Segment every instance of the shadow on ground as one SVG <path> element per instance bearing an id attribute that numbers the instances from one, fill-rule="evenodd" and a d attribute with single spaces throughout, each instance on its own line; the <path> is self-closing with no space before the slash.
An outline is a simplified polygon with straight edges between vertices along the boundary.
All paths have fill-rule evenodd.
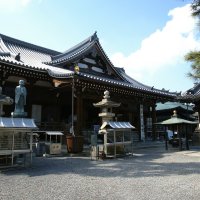
<path id="1" fill-rule="evenodd" d="M 57 175 L 69 173 L 70 174 L 77 174 L 82 176 L 101 177 L 133 177 L 137 178 L 141 177 L 164 176 L 199 174 L 200 172 L 200 157 L 194 157 L 184 154 L 184 151 L 180 152 L 176 151 L 166 151 L 162 149 L 143 149 L 139 150 L 135 150 L 133 155 L 121 158 L 114 159 L 98 160 L 93 160 L 89 157 L 72 157 L 68 156 L 64 157 L 36 157 L 33 159 L 33 163 L 32 167 L 22 168 L 15 168 L 3 170 L 0 172 L 7 176 L 12 175 L 20 175 L 25 174 L 31 177 L 39 176 L 43 176 L 51 174 Z"/>

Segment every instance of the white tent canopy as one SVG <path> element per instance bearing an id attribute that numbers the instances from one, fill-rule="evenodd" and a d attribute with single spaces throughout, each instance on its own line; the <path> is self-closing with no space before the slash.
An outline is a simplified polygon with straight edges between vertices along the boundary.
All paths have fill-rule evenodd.
<path id="1" fill-rule="evenodd" d="M 58 131 L 46 131 L 46 134 L 49 135 L 63 135 L 63 133 Z"/>
<path id="2" fill-rule="evenodd" d="M 33 119 L 23 118 L 12 118 L 0 117 L 0 128 L 20 128 L 33 129 L 37 129 L 37 127 Z"/>
<path id="3" fill-rule="evenodd" d="M 132 129 L 136 128 L 129 123 L 130 122 L 125 122 L 111 121 L 107 121 L 109 122 L 104 122 L 101 127 L 101 129 L 104 129 L 106 127 L 110 127 L 114 129 Z"/>

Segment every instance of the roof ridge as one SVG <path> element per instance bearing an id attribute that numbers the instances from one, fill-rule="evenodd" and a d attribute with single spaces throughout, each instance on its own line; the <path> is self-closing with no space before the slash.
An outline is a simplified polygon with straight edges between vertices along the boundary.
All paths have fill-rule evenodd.
<path id="1" fill-rule="evenodd" d="M 125 74 L 125 76 L 126 76 L 130 79 L 141 85 L 150 89 L 152 88 L 152 87 L 144 84 L 140 82 L 128 75 L 124 69 L 125 68 L 115 67 L 116 68 L 117 68 Z M 130 81 L 126 79 L 129 83 L 130 83 Z"/>
<path id="2" fill-rule="evenodd" d="M 64 52 L 54 56 L 52 56 L 52 61 L 53 61 L 59 58 L 64 54 L 69 54 L 73 52 L 74 51 L 75 51 L 81 47 L 88 43 L 92 43 L 96 41 L 97 40 L 99 40 L 96 34 L 96 31 L 95 33 L 79 43 L 65 51 Z"/>
<path id="3" fill-rule="evenodd" d="M 114 65 L 104 50 L 102 46 L 98 40 L 97 45 L 101 51 L 104 55 L 108 62 L 111 66 L 117 75 L 123 80 L 126 80 L 124 78 L 118 71 L 115 67 Z"/>
<path id="4" fill-rule="evenodd" d="M 38 50 L 44 53 L 51 54 L 59 54 L 60 52 L 47 48 L 37 45 L 27 42 L 17 39 L 13 38 L 9 36 L 4 35 L 0 33 L 0 38 L 4 41 L 5 41 L 21 45 L 26 47 L 30 49 Z"/>
<path id="5" fill-rule="evenodd" d="M 134 84 L 130 81 L 133 81 L 139 85 L 140 85 L 145 88 L 150 90 L 155 91 L 167 93 L 177 95 L 179 95 L 179 93 L 175 92 L 169 92 L 169 91 L 164 89 L 164 88 L 162 89 L 154 88 L 154 86 L 150 86 L 142 83 L 139 81 L 138 81 L 130 76 L 131 75 L 128 75 L 124 69 L 125 68 L 115 67 L 117 70 L 118 71 L 120 70 L 122 74 L 123 72 L 124 76 L 122 75 L 126 80 L 128 82 L 131 84 Z"/>

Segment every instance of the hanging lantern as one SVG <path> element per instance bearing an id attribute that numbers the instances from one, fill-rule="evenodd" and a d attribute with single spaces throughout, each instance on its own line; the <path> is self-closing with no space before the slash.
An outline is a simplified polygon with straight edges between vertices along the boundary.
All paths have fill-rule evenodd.
<path id="1" fill-rule="evenodd" d="M 74 68 L 74 72 L 77 73 L 78 73 L 80 69 L 78 65 L 77 64 Z"/>

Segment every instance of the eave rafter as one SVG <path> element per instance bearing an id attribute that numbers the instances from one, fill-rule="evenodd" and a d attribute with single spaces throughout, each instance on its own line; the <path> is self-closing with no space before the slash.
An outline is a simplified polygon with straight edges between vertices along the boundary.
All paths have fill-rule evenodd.
<path id="1" fill-rule="evenodd" d="M 94 81 L 90 81 L 79 78 L 76 82 L 75 81 L 77 87 L 88 88 L 100 91 L 110 90 L 108 91 L 112 92 L 129 96 L 135 96 L 149 99 L 153 99 L 157 101 L 163 101 L 161 102 L 172 100 L 174 100 L 174 97 L 170 96 L 163 95 L 161 94 L 151 93 L 148 91 L 142 91 L 138 89 L 124 86 L 112 84 L 113 83 L 105 83 L 101 84 L 97 81 L 93 80 Z"/>
<path id="2" fill-rule="evenodd" d="M 44 70 L 44 71 L 32 69 L 19 66 L 15 65 L 3 64 L 3 62 L 0 66 L 0 73 L 6 75 L 2 77 L 6 77 L 6 79 L 10 76 L 15 76 L 24 77 L 28 79 L 30 78 L 34 78 L 39 80 L 50 81 L 51 81 L 52 78 L 48 75 L 47 71 Z"/>

